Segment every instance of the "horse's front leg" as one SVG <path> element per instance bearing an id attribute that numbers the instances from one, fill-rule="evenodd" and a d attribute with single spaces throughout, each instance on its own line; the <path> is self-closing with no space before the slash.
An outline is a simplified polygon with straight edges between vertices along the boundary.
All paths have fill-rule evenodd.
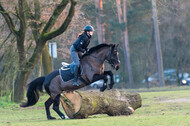
<path id="1" fill-rule="evenodd" d="M 104 81 L 103 85 L 100 89 L 101 93 L 102 92 L 107 88 L 107 83 L 108 79 L 106 75 L 104 74 L 100 74 L 102 75 L 95 74 L 93 77 L 93 82 L 103 79 Z"/>
<path id="2" fill-rule="evenodd" d="M 108 84 L 108 88 L 111 89 L 112 89 L 114 84 L 115 84 L 112 71 L 104 71 L 104 73 L 107 77 L 108 74 L 110 77 L 110 84 Z"/>

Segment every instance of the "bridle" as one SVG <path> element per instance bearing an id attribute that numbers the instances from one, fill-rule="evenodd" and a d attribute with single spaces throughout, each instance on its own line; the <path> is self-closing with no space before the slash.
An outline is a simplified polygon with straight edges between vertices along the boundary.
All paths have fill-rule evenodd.
<path id="1" fill-rule="evenodd" d="M 113 68 L 115 68 L 114 63 L 114 61 L 118 62 L 118 60 L 112 56 L 114 50 L 115 49 L 111 48 L 109 56 L 107 57 L 110 57 L 105 59 L 107 60 L 103 60 L 93 55 L 88 55 L 96 59 L 101 62 L 107 61 Z M 90 66 L 92 69 L 92 66 L 88 61 L 87 59 L 87 62 Z"/>
<path id="2" fill-rule="evenodd" d="M 107 61 L 112 67 L 116 67 L 114 65 L 114 61 L 118 62 L 118 60 L 112 56 L 114 49 L 111 49 L 111 51 L 109 55 L 109 59 L 107 59 Z"/>

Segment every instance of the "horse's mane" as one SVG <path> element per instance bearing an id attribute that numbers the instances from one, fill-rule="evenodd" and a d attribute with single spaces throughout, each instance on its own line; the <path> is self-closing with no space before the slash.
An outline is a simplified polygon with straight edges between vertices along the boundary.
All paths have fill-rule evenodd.
<path id="1" fill-rule="evenodd" d="M 94 52 L 100 49 L 101 48 L 105 47 L 109 47 L 113 45 L 114 44 L 110 44 L 102 43 L 104 44 L 100 44 L 89 49 L 88 54 L 84 54 L 82 57 L 82 58 L 93 53 Z"/>

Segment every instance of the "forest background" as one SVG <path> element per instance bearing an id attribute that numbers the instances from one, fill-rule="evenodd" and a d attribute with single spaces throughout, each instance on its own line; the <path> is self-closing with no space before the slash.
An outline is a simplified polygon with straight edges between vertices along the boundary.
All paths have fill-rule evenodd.
<path id="1" fill-rule="evenodd" d="M 63 33 L 56 36 L 48 40 L 48 38 L 45 47 L 48 47 L 48 43 L 52 42 L 56 42 L 58 47 L 58 57 L 51 60 L 47 49 L 46 54 L 49 60 L 46 61 L 40 60 L 32 67 L 31 72 L 28 76 L 24 85 L 25 90 L 27 83 L 39 76 L 44 75 L 53 69 L 59 69 L 62 61 L 70 63 L 72 61 L 69 52 L 70 47 L 77 38 L 78 34 L 82 31 L 85 25 L 93 25 L 96 31 L 93 36 L 89 47 L 91 47 L 101 43 L 112 43 L 119 44 L 119 57 L 121 61 L 121 65 L 119 71 L 114 71 L 114 75 L 118 75 L 120 81 L 113 88 L 139 88 L 144 87 L 159 86 L 159 84 L 151 85 L 148 83 L 143 83 L 143 80 L 147 80 L 148 77 L 158 72 L 157 53 L 154 37 L 154 30 L 152 8 L 152 4 L 151 0 L 126 0 L 120 1 L 121 9 L 125 9 L 120 15 L 123 20 L 126 16 L 127 21 L 120 22 L 118 18 L 118 0 L 78 0 L 75 6 L 75 13 L 70 23 Z M 176 75 L 180 73 L 190 73 L 190 58 L 189 60 L 190 52 L 190 41 L 189 43 L 190 35 L 190 13 L 189 15 L 190 7 L 190 1 L 186 0 L 157 0 L 157 8 L 160 37 L 162 57 L 163 67 L 164 70 L 171 69 L 176 69 Z M 10 30 L 2 14 L 0 14 L 0 91 L 0 97 L 6 95 L 14 94 L 16 79 L 17 81 L 18 74 L 22 65 L 19 65 L 19 55 L 16 41 L 18 40 Z M 53 11 L 62 0 L 40 0 L 40 8 L 41 15 L 38 22 L 35 20 L 35 23 L 41 27 L 46 25 Z M 26 60 L 31 58 L 35 48 L 37 39 L 32 35 L 34 30 L 30 25 L 27 25 L 24 47 L 26 51 Z M 21 26 L 19 23 L 17 4 L 18 0 L 1 0 L 2 5 L 12 18 L 16 29 Z M 121 32 L 126 30 L 126 27 L 128 32 L 128 44 L 130 59 L 130 65 L 132 80 L 133 82 L 131 86 L 129 83 L 129 75 L 128 68 L 126 65 L 125 48 L 122 37 Z M 58 18 L 52 29 L 56 29 L 62 26 L 62 21 L 67 20 L 67 16 L 70 10 L 73 0 L 71 0 L 70 4 L 68 4 Z M 27 2 L 33 8 L 35 8 L 33 1 L 27 0 Z M 180 85 L 180 80 L 179 80 L 171 84 Z M 27 24 L 34 22 L 30 17 Z M 106 69 L 111 69 L 111 67 L 106 63 Z M 47 66 L 43 65 L 43 62 L 49 62 Z M 170 85 L 171 83 L 166 82 L 165 85 Z M 35 9 L 30 11 L 37 13 Z M 124 6 L 125 1 L 127 6 L 125 8 Z M 36 31 L 40 31 L 39 29 L 35 29 Z M 45 57 L 43 54 L 41 57 Z M 50 69 L 47 72 L 46 69 Z"/>

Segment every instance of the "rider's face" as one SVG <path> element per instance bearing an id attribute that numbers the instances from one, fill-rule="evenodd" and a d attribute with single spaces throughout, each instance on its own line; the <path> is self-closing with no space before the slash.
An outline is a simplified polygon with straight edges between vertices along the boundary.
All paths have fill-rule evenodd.
<path id="1" fill-rule="evenodd" d="M 89 31 L 88 33 L 92 36 L 93 35 L 93 31 Z"/>

